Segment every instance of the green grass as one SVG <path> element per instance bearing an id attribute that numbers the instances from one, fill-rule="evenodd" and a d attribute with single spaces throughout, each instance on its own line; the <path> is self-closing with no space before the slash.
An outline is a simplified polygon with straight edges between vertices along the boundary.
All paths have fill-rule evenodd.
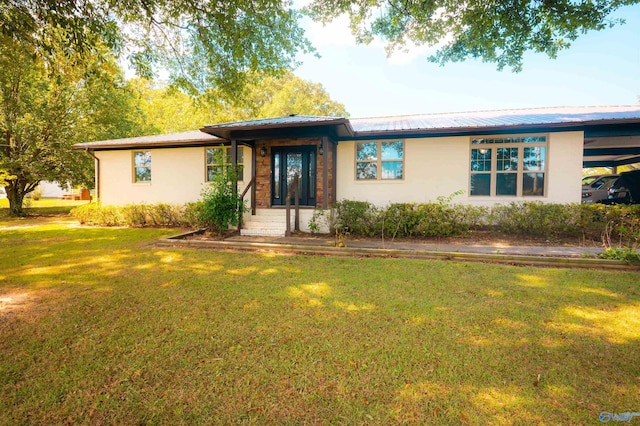
<path id="1" fill-rule="evenodd" d="M 0 424 L 358 424 L 597 424 L 599 412 L 640 411 L 640 291 L 638 274 L 560 269 L 543 269 L 463 263 L 384 259 L 314 257 L 155 248 L 152 241 L 176 231 L 161 229 L 121 229 L 81 228 L 48 218 L 42 225 L 0 230 Z"/>
<path id="2" fill-rule="evenodd" d="M 62 200 L 55 198 L 42 198 L 38 200 L 34 200 L 27 198 L 25 201 L 24 205 L 27 216 L 47 216 L 68 214 L 73 207 L 89 203 L 89 201 L 69 200 Z M 12 220 L 9 216 L 9 201 L 5 198 L 0 198 L 0 226 L 6 226 L 10 224 L 8 221 Z"/>

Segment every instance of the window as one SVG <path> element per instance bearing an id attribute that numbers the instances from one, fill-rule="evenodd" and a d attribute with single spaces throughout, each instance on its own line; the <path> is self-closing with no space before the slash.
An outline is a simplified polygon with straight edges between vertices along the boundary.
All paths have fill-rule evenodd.
<path id="1" fill-rule="evenodd" d="M 134 182 L 151 182 L 151 155 L 150 151 L 135 151 L 133 154 L 133 168 Z"/>
<path id="2" fill-rule="evenodd" d="M 356 179 L 361 180 L 394 180 L 403 179 L 404 149 L 404 141 L 378 141 L 376 142 L 360 142 L 356 143 Z"/>
<path id="3" fill-rule="evenodd" d="M 232 149 L 229 147 L 218 147 L 214 148 L 206 148 L 206 177 L 207 181 L 213 180 L 214 176 L 223 172 L 226 168 L 230 168 L 232 164 Z M 243 148 L 238 147 L 237 151 L 238 181 L 243 181 L 244 174 L 243 157 Z"/>
<path id="4" fill-rule="evenodd" d="M 544 196 L 547 140 L 546 136 L 519 136 L 517 137 L 504 137 L 472 138 L 470 151 L 470 195 L 475 196 Z"/>

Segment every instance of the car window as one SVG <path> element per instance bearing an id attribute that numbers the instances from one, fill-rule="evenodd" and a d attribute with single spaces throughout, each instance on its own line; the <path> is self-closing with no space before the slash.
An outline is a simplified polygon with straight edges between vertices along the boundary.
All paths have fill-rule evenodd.
<path id="1" fill-rule="evenodd" d="M 591 184 L 591 187 L 595 189 L 600 189 L 617 179 L 617 176 L 606 176 L 596 180 Z"/>
<path id="2" fill-rule="evenodd" d="M 582 178 L 582 185 L 589 185 L 595 181 L 596 179 L 596 177 L 592 176 L 587 176 Z"/>

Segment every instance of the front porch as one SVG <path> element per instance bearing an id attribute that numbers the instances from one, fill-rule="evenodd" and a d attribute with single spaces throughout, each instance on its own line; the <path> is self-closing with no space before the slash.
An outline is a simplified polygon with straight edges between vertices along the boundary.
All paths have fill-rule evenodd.
<path id="1" fill-rule="evenodd" d="M 342 118 L 297 116 L 293 115 L 277 119 L 263 120 L 207 126 L 200 130 L 227 141 L 225 145 L 230 147 L 230 161 L 232 166 L 238 166 L 238 146 L 245 146 L 251 149 L 250 165 L 245 161 L 244 168 L 251 171 L 251 176 L 244 188 L 238 188 L 248 202 L 251 211 L 243 217 L 242 235 L 284 235 L 286 229 L 287 201 L 293 206 L 297 202 L 300 207 L 298 218 L 301 230 L 305 230 L 315 208 L 326 208 L 336 201 L 336 162 L 338 137 L 353 134 L 347 119 Z M 295 213 L 291 212 L 291 229 L 294 229 Z M 294 181 L 297 181 L 297 191 L 293 191 Z"/>

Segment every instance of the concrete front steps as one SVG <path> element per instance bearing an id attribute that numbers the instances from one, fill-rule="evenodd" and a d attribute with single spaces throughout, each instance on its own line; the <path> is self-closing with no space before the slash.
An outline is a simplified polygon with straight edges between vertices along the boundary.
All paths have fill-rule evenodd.
<path id="1" fill-rule="evenodd" d="M 244 215 L 242 228 L 240 232 L 242 236 L 284 236 L 286 229 L 286 213 L 285 209 L 256 209 L 256 215 L 246 214 Z M 292 208 L 291 213 L 291 229 L 293 230 L 294 221 L 293 223 L 294 210 Z"/>

